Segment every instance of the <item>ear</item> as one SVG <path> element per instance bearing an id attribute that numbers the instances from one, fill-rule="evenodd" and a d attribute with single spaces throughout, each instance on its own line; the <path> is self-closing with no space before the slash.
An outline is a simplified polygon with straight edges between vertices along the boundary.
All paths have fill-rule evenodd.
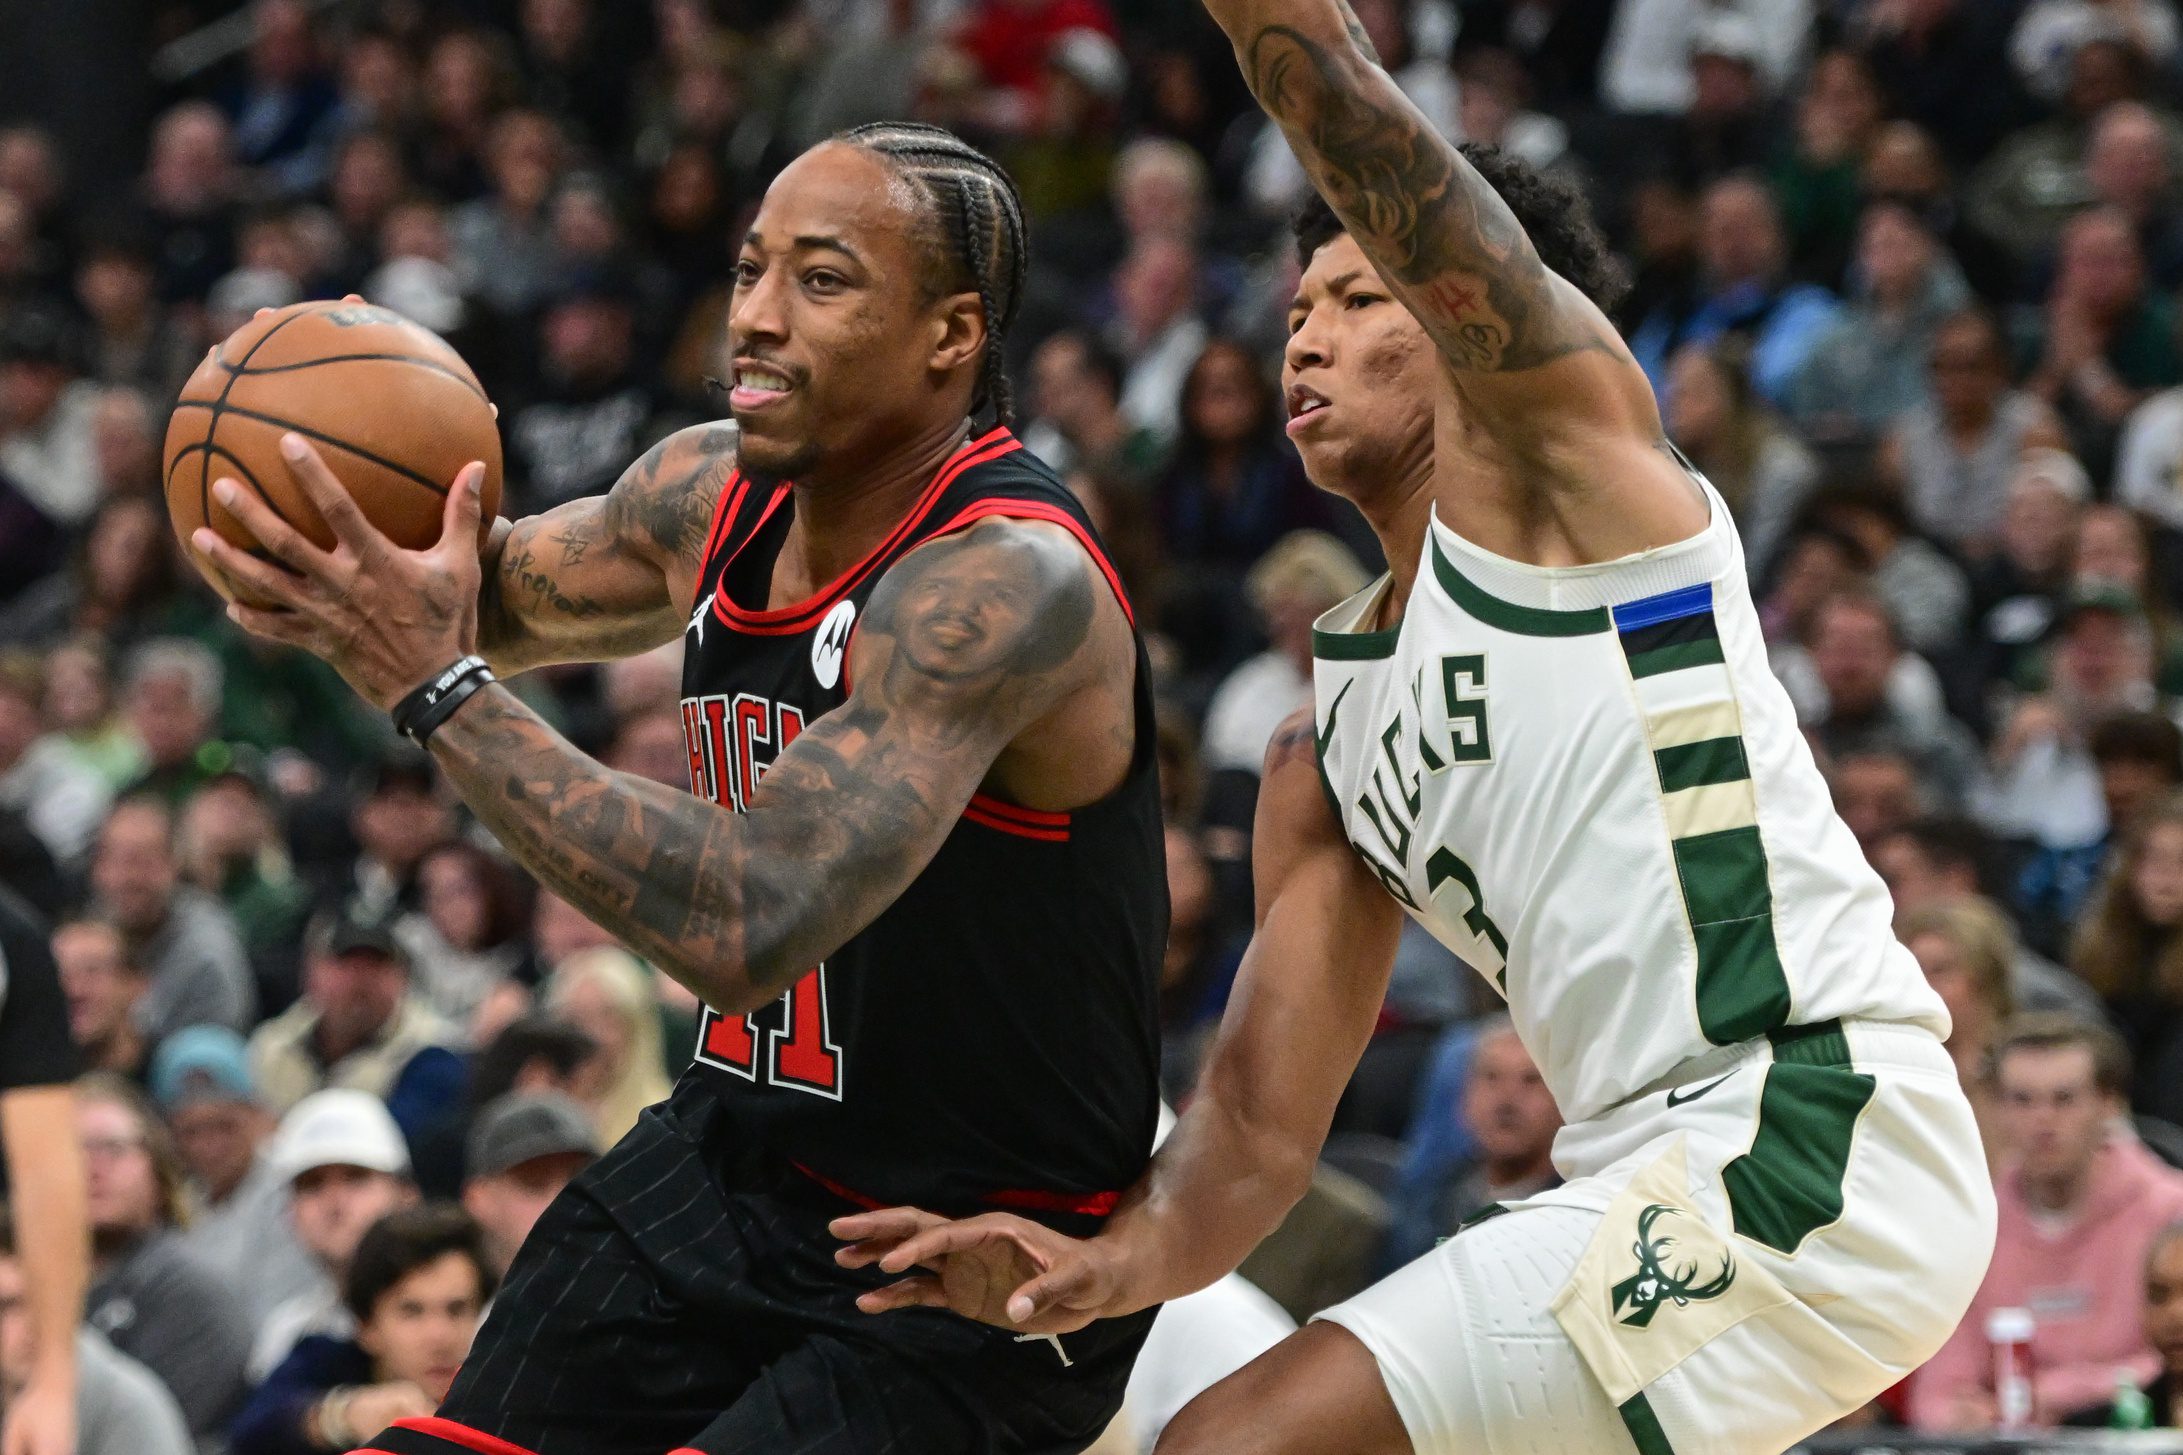
<path id="1" fill-rule="evenodd" d="M 357 1345 L 376 1365 L 384 1351 L 384 1341 L 378 1328 L 375 1309 L 374 1317 L 359 1324 L 354 1338 Z"/>
<path id="2" fill-rule="evenodd" d="M 962 292 L 944 297 L 932 305 L 932 349 L 928 366 L 936 373 L 948 374 L 976 360 L 987 340 L 987 330 L 981 298 L 976 292 Z"/>

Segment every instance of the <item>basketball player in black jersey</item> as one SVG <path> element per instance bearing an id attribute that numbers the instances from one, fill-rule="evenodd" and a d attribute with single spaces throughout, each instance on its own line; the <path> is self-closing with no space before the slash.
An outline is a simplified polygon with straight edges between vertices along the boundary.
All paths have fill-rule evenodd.
<path id="1" fill-rule="evenodd" d="M 1147 1320 L 1119 1321 L 1061 1339 L 1021 1338 L 937 1311 L 899 1325 L 862 1317 L 854 1300 L 883 1279 L 836 1265 L 828 1219 L 883 1204 L 1013 1212 L 1090 1234 L 1147 1162 L 1157 1106 L 1154 989 L 1167 914 L 1146 664 L 1120 587 L 1076 500 L 1011 435 L 999 344 L 1024 284 L 1024 227 L 1012 185 L 992 162 L 943 131 L 890 124 L 847 134 L 802 156 L 775 181 L 740 252 L 729 329 L 734 423 L 676 434 L 630 469 L 609 495 L 495 529 L 480 581 L 476 466 L 452 487 L 441 545 L 409 554 L 376 536 L 307 448 L 289 456 L 340 541 L 320 552 L 235 490 L 215 489 L 291 575 L 211 540 L 198 546 L 279 609 L 235 608 L 251 630 L 313 648 L 384 709 L 473 652 L 503 671 L 631 653 L 682 636 L 692 797 L 610 771 L 573 749 L 506 689 L 469 678 L 402 713 L 472 809 L 529 869 L 707 1002 L 696 1063 L 667 1101 L 555 1202 L 523 1249 L 439 1418 L 399 1424 L 364 1447 L 391 1455 L 871 1455 L 875 1452 L 1055 1452 L 1082 1449 L 1111 1417 Z M 354 1441 L 337 1398 L 313 1413 L 322 1433 Z"/>

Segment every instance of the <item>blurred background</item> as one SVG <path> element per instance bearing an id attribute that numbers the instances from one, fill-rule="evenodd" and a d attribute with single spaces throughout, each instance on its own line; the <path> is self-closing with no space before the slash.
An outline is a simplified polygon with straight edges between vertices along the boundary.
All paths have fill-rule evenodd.
<path id="1" fill-rule="evenodd" d="M 173 393 L 206 349 L 260 308 L 357 291 L 448 336 L 501 404 L 512 515 L 601 491 L 658 437 L 710 416 L 733 250 L 769 179 L 799 150 L 851 124 L 907 116 L 958 128 L 1013 170 L 1032 222 L 1032 282 L 1012 343 L 1024 437 L 1092 506 L 1154 640 L 1174 926 L 1163 984 L 1168 1094 L 1183 1100 L 1250 927 L 1248 852 L 1258 762 L 1275 723 L 1309 698 L 1309 622 L 1382 568 L 1359 518 L 1309 487 L 1283 434 L 1275 371 L 1298 264 L 1285 227 L 1308 184 L 1197 6 L 1161 0 L 0 0 L 0 683 L 0 880 L 48 918 L 75 1043 L 97 1074 L 78 1091 L 96 1255 L 89 1327 L 153 1374 L 201 1449 L 309 1450 L 328 1388 L 379 1390 L 354 1421 L 407 1408 L 434 1366 L 356 1365 L 354 1335 L 402 1259 L 479 1237 L 479 1299 L 545 1197 L 679 1073 L 693 1041 L 689 998 L 506 862 L 415 755 L 316 661 L 242 638 L 179 556 L 160 499 L 160 443 Z M 1388 68 L 1449 137 L 1501 147 L 1584 190 L 1636 282 L 1617 318 L 1659 394 L 1668 431 L 1737 512 L 1770 649 L 1845 817 L 1897 898 L 1902 936 L 1945 997 L 2004 1203 L 2003 1252 L 1957 1342 L 1861 1421 L 1972 1430 L 1996 1419 L 1986 1314 L 2031 1308 L 2040 1422 L 2180 1418 L 2183 1355 L 2183 1089 L 2183 67 L 2172 0 L 1352 0 Z M 1414 930 L 1312 1197 L 1245 1269 L 1275 1332 L 1443 1238 L 1477 1206 L 1547 1185 L 1556 1112 L 1482 980 Z M 520 690 L 581 745 L 618 767 L 686 787 L 676 649 L 602 668 L 539 673 Z M 408 1215 L 353 1279 L 365 1231 L 418 1199 L 460 1199 L 472 1222 Z"/>

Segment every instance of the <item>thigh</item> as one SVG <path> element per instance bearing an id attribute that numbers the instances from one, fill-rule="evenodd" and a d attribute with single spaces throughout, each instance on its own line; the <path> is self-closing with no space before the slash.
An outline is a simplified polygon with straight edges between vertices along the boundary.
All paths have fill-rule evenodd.
<path id="1" fill-rule="evenodd" d="M 734 1403 L 679 1449 L 675 1455 L 885 1455 L 889 1452 L 976 1452 L 989 1448 L 973 1414 L 958 1404 L 927 1373 L 883 1350 L 823 1335 L 811 1338 L 764 1369 Z"/>
<path id="2" fill-rule="evenodd" d="M 1565 1206 L 1529 1206 L 1478 1223 L 1359 1295 L 1319 1316 L 1347 1330 L 1361 1347 L 1408 1440 L 1389 1448 L 1425 1455 L 1630 1455 L 1635 1447 L 1622 1416 L 1554 1316 L 1552 1308 L 1601 1222 L 1597 1214 Z M 1336 1446 L 1268 1445 L 1269 1451 L 1349 1450 Z"/>
<path id="3" fill-rule="evenodd" d="M 1157 1446 L 1158 1455 L 1389 1455 L 1411 1455 L 1412 1442 L 1371 1351 L 1352 1333 L 1335 1323 L 1316 1323 L 1303 1329 L 1193 1400 L 1164 1429 Z"/>

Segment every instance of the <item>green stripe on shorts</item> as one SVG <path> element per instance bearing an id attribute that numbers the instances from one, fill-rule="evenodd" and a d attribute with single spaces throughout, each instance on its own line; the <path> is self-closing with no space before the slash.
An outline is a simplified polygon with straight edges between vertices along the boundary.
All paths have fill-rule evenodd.
<path id="1" fill-rule="evenodd" d="M 1876 1089 L 1875 1077 L 1853 1071 L 1839 1021 L 1830 1021 L 1771 1033 L 1775 1054 L 1763 1081 L 1757 1127 L 1750 1150 L 1724 1167 L 1721 1177 L 1729 1198 L 1735 1232 L 1791 1256 L 1809 1235 L 1835 1222 L 1843 1212 L 1843 1185 L 1856 1124 Z"/>
<path id="2" fill-rule="evenodd" d="M 1674 1455 L 1673 1448 L 1661 1428 L 1644 1393 L 1640 1391 L 1617 1408 L 1641 1455 Z"/>

